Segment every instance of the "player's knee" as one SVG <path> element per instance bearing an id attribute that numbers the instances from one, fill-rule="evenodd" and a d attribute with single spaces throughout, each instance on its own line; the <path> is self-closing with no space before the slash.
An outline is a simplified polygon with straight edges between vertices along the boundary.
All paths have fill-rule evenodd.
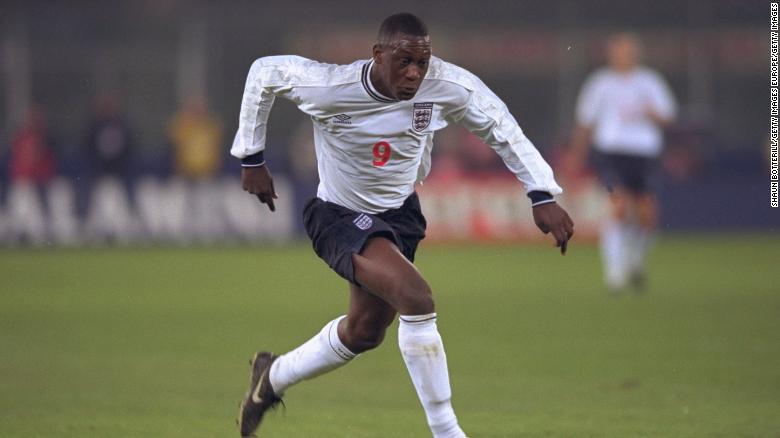
<path id="1" fill-rule="evenodd" d="M 658 213 L 655 199 L 650 197 L 644 197 L 638 202 L 637 217 L 638 222 L 641 227 L 648 230 L 652 230 L 657 226 L 658 218 Z"/>
<path id="2" fill-rule="evenodd" d="M 610 197 L 611 209 L 611 213 L 613 218 L 619 220 L 626 220 L 629 215 L 629 203 L 627 198 L 625 194 L 615 192 Z"/>
<path id="3" fill-rule="evenodd" d="M 363 324 L 356 324 L 350 327 L 348 337 L 349 337 L 348 346 L 351 351 L 355 353 L 361 353 L 376 348 L 381 344 L 385 337 L 386 327 L 378 327 L 373 325 Z"/>
<path id="4" fill-rule="evenodd" d="M 397 297 L 398 306 L 397 311 L 404 315 L 416 315 L 433 313 L 435 308 L 432 292 L 426 281 L 420 277 L 416 278 L 406 279 L 397 283 L 395 294 Z"/>
<path id="5" fill-rule="evenodd" d="M 638 222 L 641 227 L 646 230 L 652 230 L 656 228 L 657 224 L 657 216 L 652 212 L 641 212 L 638 216 Z"/>

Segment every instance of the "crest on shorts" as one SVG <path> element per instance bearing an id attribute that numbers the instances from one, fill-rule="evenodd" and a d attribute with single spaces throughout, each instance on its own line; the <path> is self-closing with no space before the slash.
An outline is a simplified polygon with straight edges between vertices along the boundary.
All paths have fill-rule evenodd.
<path id="1" fill-rule="evenodd" d="M 353 222 L 357 228 L 362 229 L 360 230 L 365 230 L 369 229 L 372 225 L 373 221 L 371 217 L 365 214 L 361 213 Z"/>
<path id="2" fill-rule="evenodd" d="M 414 103 L 413 114 L 413 119 L 412 124 L 415 131 L 421 132 L 428 127 L 432 119 L 433 103 L 429 102 L 425 103 Z"/>

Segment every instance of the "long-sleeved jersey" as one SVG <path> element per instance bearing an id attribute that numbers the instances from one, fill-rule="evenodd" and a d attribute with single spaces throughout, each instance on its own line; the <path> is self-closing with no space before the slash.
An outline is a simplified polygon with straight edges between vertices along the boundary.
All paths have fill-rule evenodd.
<path id="1" fill-rule="evenodd" d="M 265 149 L 267 120 L 275 97 L 283 97 L 295 103 L 299 109 L 310 116 L 314 126 L 314 139 L 320 180 L 317 197 L 353 210 L 373 214 L 399 207 L 414 190 L 414 186 L 429 174 L 434 132 L 452 123 L 461 123 L 495 150 L 528 191 L 541 191 L 556 195 L 563 191 L 554 180 L 552 170 L 523 132 L 502 101 L 476 76 L 461 68 L 435 57 L 431 58 L 428 71 L 413 99 L 399 102 L 380 94 L 369 79 L 373 61 L 360 60 L 348 65 L 325 64 L 297 56 L 274 56 L 257 59 L 250 69 L 244 92 L 238 129 L 231 151 L 235 157 L 244 159 Z"/>

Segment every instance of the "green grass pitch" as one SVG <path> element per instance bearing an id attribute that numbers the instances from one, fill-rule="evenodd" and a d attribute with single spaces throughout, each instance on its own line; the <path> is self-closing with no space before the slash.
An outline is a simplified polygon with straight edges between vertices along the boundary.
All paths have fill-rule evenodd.
<path id="1" fill-rule="evenodd" d="M 472 437 L 779 437 L 780 428 L 780 237 L 768 236 L 668 237 L 660 240 L 650 259 L 649 291 L 644 295 L 610 298 L 602 288 L 597 248 L 574 244 L 565 258 L 550 246 L 421 246 L 418 265 L 435 290 L 440 329 L 447 349 L 455 407 L 462 425 Z M 319 260 L 305 243 L 296 246 L 253 248 L 39 250 L 9 249 L 0 251 L 0 437 L 238 437 L 234 419 L 248 380 L 248 359 L 257 348 L 283 352 L 301 343 L 346 308 L 346 285 Z M 286 394 L 287 409 L 270 414 L 261 432 L 265 438 L 429 437 L 423 414 L 397 348 L 395 322 L 382 346 L 341 369 L 293 388 Z"/>

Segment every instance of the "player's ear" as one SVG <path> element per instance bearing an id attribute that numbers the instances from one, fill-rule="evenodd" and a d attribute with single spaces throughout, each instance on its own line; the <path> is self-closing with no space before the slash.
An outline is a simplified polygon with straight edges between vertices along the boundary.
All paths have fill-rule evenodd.
<path id="1" fill-rule="evenodd" d="M 381 60 L 382 48 L 379 44 L 375 44 L 372 49 L 372 53 L 374 62 L 378 64 L 382 64 Z"/>

